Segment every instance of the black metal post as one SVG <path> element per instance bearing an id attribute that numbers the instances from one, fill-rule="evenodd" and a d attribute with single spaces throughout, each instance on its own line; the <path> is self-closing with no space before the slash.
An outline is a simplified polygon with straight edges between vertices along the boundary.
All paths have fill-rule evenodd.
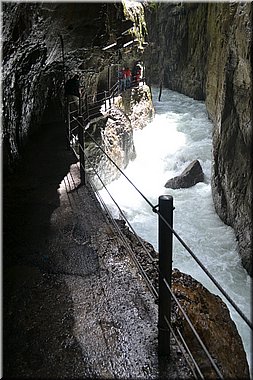
<path id="1" fill-rule="evenodd" d="M 110 97 L 111 85 L 111 66 L 108 66 L 108 87 L 109 95 Z"/>
<path id="2" fill-rule="evenodd" d="M 62 35 L 59 35 L 61 44 L 62 55 L 63 69 L 63 83 L 65 87 L 65 64 L 64 49 L 64 44 Z"/>
<path id="3" fill-rule="evenodd" d="M 161 101 L 162 90 L 163 86 L 163 82 L 161 80 L 160 84 L 160 88 L 159 92 L 158 101 Z"/>
<path id="4" fill-rule="evenodd" d="M 171 297 L 163 279 L 165 278 L 170 287 L 171 285 L 172 259 L 172 250 L 173 236 L 172 232 L 167 225 L 165 221 L 173 228 L 173 197 L 168 195 L 163 195 L 159 197 L 159 212 L 162 216 L 159 216 L 159 293 L 158 316 L 158 352 L 159 356 L 170 356 L 170 331 L 165 320 L 164 315 L 167 319 L 171 323 Z M 164 220 L 160 217 L 164 217 Z"/>
<path id="5" fill-rule="evenodd" d="M 107 97 L 107 93 L 105 90 L 104 94 L 105 102 L 105 112 L 107 109 L 107 104 L 106 106 Z"/>
<path id="6" fill-rule="evenodd" d="M 67 116 L 67 131 L 69 144 L 71 147 L 71 138 L 72 138 L 71 134 L 71 130 L 70 115 L 70 105 L 68 101 L 69 100 L 66 100 Z"/>
<path id="7" fill-rule="evenodd" d="M 81 185 L 85 185 L 85 165 L 84 146 L 84 130 L 82 125 L 80 124 L 78 126 L 78 132 L 79 150 L 80 169 L 80 179 Z M 82 122 L 82 118 L 80 115 L 78 118 L 80 122 L 80 123 Z"/>
<path id="8" fill-rule="evenodd" d="M 87 120 L 89 117 L 89 107 L 88 100 L 88 96 L 86 93 L 85 98 L 85 102 L 86 114 Z"/>
<path id="9" fill-rule="evenodd" d="M 79 101 L 78 116 L 80 117 L 82 114 L 82 98 L 80 94 L 79 97 Z"/>

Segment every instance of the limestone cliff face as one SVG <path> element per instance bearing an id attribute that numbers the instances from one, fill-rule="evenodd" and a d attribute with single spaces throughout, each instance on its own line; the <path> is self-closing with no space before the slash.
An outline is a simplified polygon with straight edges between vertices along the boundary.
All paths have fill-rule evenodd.
<path id="1" fill-rule="evenodd" d="M 106 185 L 121 176 L 120 172 L 108 157 L 111 157 L 118 167 L 122 169 L 126 168 L 130 160 L 133 160 L 136 156 L 133 138 L 133 133 L 134 129 L 141 129 L 146 126 L 153 116 L 154 111 L 152 101 L 150 88 L 145 85 L 140 85 L 125 91 L 114 99 L 114 103 L 110 109 L 104 113 L 104 118 L 92 124 L 86 133 L 86 141 L 85 143 L 87 156 L 99 175 L 100 179 L 90 170 L 90 176 L 92 176 L 93 181 L 98 189 L 103 188 L 101 180 Z M 98 149 L 96 144 L 94 143 L 93 138 L 102 146 L 107 156 Z"/>
<path id="2" fill-rule="evenodd" d="M 164 86 L 200 100 L 205 100 L 208 113 L 214 125 L 213 134 L 213 166 L 212 185 L 214 204 L 218 214 L 224 222 L 233 227 L 239 244 L 239 249 L 243 265 L 252 276 L 252 162 L 251 158 L 252 138 L 252 3 L 160 3 L 146 9 L 146 18 L 149 36 L 149 46 L 146 50 L 146 74 L 149 84 L 159 84 L 161 80 Z"/>
<path id="3" fill-rule="evenodd" d="M 48 3 L 42 2 L 36 3 L 8 2 L 3 4 L 3 134 L 3 158 L 4 166 L 8 168 L 21 154 L 27 140 L 41 125 L 49 121 L 48 108 L 55 110 L 59 117 L 63 100 L 63 82 L 77 72 L 81 77 L 81 84 L 85 86 L 85 92 L 90 96 L 102 90 L 107 90 L 108 82 L 103 80 L 103 73 L 107 71 L 109 65 L 115 68 L 114 75 L 118 64 L 128 64 L 140 56 L 143 50 L 142 44 L 145 38 L 145 30 L 140 28 L 143 10 L 142 6 L 135 7 L 127 17 L 129 10 L 120 3 L 106 3 L 102 2 L 88 3 Z M 125 44 L 134 39 L 134 43 L 124 48 Z M 105 49 L 112 44 L 116 44 L 111 48 Z"/>
<path id="4" fill-rule="evenodd" d="M 213 137 L 213 155 L 214 159 L 212 185 L 214 202 L 217 212 L 223 220 L 234 228 L 238 241 L 243 264 L 249 273 L 253 274 L 252 269 L 252 147 L 252 21 L 252 4 L 232 4 L 228 10 L 223 3 L 223 9 L 210 8 L 208 17 L 210 29 L 216 30 L 214 34 L 215 39 L 210 47 L 210 52 L 207 65 L 206 102 L 208 112 L 214 124 Z M 219 22 L 217 26 L 217 20 L 224 19 L 224 12 L 227 16 L 224 24 Z M 218 44 L 218 51 L 212 51 L 214 44 Z M 209 35 L 213 31 L 208 31 Z"/>
<path id="5" fill-rule="evenodd" d="M 146 11 L 146 16 L 149 38 L 149 45 L 145 51 L 146 73 L 148 83 L 159 85 L 162 80 L 164 86 L 197 99 L 204 99 L 205 93 L 205 67 L 207 52 L 206 48 L 207 44 L 206 31 L 206 21 L 208 6 L 207 4 L 187 3 L 180 3 L 176 5 L 172 3 L 161 3 Z"/>

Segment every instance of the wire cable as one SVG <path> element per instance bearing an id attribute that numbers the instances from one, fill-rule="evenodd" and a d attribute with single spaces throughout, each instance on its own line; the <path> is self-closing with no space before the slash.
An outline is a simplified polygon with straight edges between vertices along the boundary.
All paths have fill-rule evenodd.
<path id="1" fill-rule="evenodd" d="M 198 341 L 209 360 L 211 364 L 215 370 L 220 379 L 223 379 L 223 376 L 220 371 L 210 354 L 200 337 L 190 319 L 187 315 L 174 293 L 173 293 L 171 288 L 166 279 L 164 278 L 163 277 L 163 281 L 171 295 L 181 311 L 184 317 L 188 323 L 191 329 Z"/>
<path id="2" fill-rule="evenodd" d="M 97 142 L 90 133 L 86 129 L 86 132 L 92 140 L 96 145 L 105 155 L 113 164 L 117 169 L 126 179 L 142 197 L 149 205 L 152 209 L 153 212 L 157 213 L 178 240 L 183 246 L 190 254 L 209 278 L 220 291 L 227 300 L 233 307 L 236 311 L 252 330 L 253 329 L 253 325 L 231 298 L 218 282 L 199 259 L 197 257 L 184 241 L 162 216 L 157 209 L 157 204 L 155 207 L 148 199 L 136 186 L 126 175 L 113 160 Z"/>
<path id="3" fill-rule="evenodd" d="M 151 292 L 156 299 L 158 298 L 158 293 L 157 291 L 152 284 L 146 273 L 136 258 L 136 256 L 133 251 L 125 237 L 117 224 L 115 226 L 123 239 L 125 244 L 127 244 L 128 248 L 134 262 L 137 266 L 146 282 Z M 94 168 L 93 169 L 94 171 L 104 187 L 115 204 L 117 205 L 117 203 L 112 196 L 106 187 L 102 179 Z M 90 161 L 86 154 L 85 153 L 86 158 Z M 107 207 L 107 211 L 109 214 L 109 211 Z"/>
<path id="4" fill-rule="evenodd" d="M 87 114 L 87 119 L 72 117 L 78 124 L 73 130 L 80 126 L 81 126 L 90 138 L 109 160 L 141 196 L 151 208 L 153 212 L 157 213 L 173 234 L 206 274 L 227 300 L 251 329 L 253 328 L 252 324 L 231 298 L 207 269 L 183 240 L 164 218 L 157 209 L 158 205 L 154 206 L 149 200 L 136 186 L 126 175 L 87 130 L 92 117 L 96 116 L 96 112 L 92 115 Z M 163 280 L 172 297 L 178 306 L 192 331 L 216 372 L 219 378 L 223 380 L 223 376 L 198 334 L 192 323 L 174 294 L 173 293 L 166 279 L 164 277 Z M 128 248 L 131 257 L 142 275 L 154 297 L 158 298 L 158 292 L 153 286 L 145 271 L 140 264 L 128 242 L 121 230 L 118 224 L 114 221 L 117 229 L 121 237 Z M 119 210 L 121 215 L 130 227 L 136 237 L 138 236 L 120 208 L 120 207 L 110 193 L 99 175 L 91 164 L 91 167 L 105 189 Z M 177 332 L 179 336 L 199 375 L 202 379 L 204 378 L 187 345 L 179 330 Z M 90 181 L 90 185 L 97 190 L 94 191 L 100 202 L 107 211 L 107 214 L 110 215 L 110 211 L 102 199 L 95 186 Z M 85 152 L 83 147 L 79 143 L 79 148 L 83 151 L 87 161 L 91 163 Z M 109 97 L 105 96 L 104 100 L 110 99 L 113 91 L 109 91 Z M 173 329 L 165 316 L 166 322 L 172 332 Z M 111 106 L 111 102 L 109 100 L 109 107 Z M 88 120 L 88 123 L 85 127 L 84 125 Z M 191 367 L 191 371 L 195 372 Z M 143 247 L 147 253 L 144 245 Z M 83 170 L 85 169 L 82 164 Z M 152 259 L 154 258 L 149 254 Z M 173 333 L 175 339 L 175 334 Z"/>

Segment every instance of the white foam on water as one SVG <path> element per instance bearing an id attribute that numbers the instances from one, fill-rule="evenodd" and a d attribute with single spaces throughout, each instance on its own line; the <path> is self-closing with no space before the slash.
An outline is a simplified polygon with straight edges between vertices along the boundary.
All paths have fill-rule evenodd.
<path id="1" fill-rule="evenodd" d="M 170 90 L 163 90 L 161 103 L 157 101 L 158 95 L 158 89 L 152 88 L 153 100 L 156 111 L 154 119 L 144 129 L 134 131 L 134 143 L 137 155 L 135 160 L 130 163 L 124 172 L 137 187 L 153 205 L 157 205 L 159 195 L 168 194 L 173 196 L 175 209 L 174 214 L 174 229 L 201 261 L 247 317 L 251 318 L 251 279 L 241 264 L 236 241 L 233 229 L 222 222 L 216 213 L 213 206 L 210 182 L 211 178 L 212 150 L 212 124 L 208 118 L 204 103 Z M 122 176 L 107 187 L 138 234 L 153 245 L 157 250 L 157 217 L 147 203 Z M 191 275 L 200 282 L 212 292 L 221 296 L 228 308 L 242 338 L 249 364 L 251 365 L 252 350 L 251 345 L 251 332 L 248 326 L 238 315 L 209 279 L 179 242 L 174 237 L 173 267 Z M 195 159 L 199 160 L 205 175 L 205 181 L 187 189 L 172 190 L 164 187 L 167 180 L 179 174 Z M 119 212 L 104 188 L 100 193 L 115 217 L 119 217 Z"/>

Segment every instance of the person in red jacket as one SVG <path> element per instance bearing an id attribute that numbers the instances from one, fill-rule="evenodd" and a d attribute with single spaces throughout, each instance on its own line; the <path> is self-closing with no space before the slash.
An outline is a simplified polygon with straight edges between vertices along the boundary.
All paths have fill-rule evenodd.
<path id="1" fill-rule="evenodd" d="M 136 79 L 137 83 L 139 83 L 141 78 L 142 72 L 140 65 L 137 65 L 136 68 Z"/>
<path id="2" fill-rule="evenodd" d="M 127 89 L 131 87 L 131 71 L 128 66 L 125 70 L 126 82 L 126 87 Z"/>
<path id="3" fill-rule="evenodd" d="M 119 91 L 121 92 L 125 90 L 126 88 L 126 75 L 125 71 L 126 71 L 124 67 L 120 69 L 118 73 L 119 85 Z"/>

